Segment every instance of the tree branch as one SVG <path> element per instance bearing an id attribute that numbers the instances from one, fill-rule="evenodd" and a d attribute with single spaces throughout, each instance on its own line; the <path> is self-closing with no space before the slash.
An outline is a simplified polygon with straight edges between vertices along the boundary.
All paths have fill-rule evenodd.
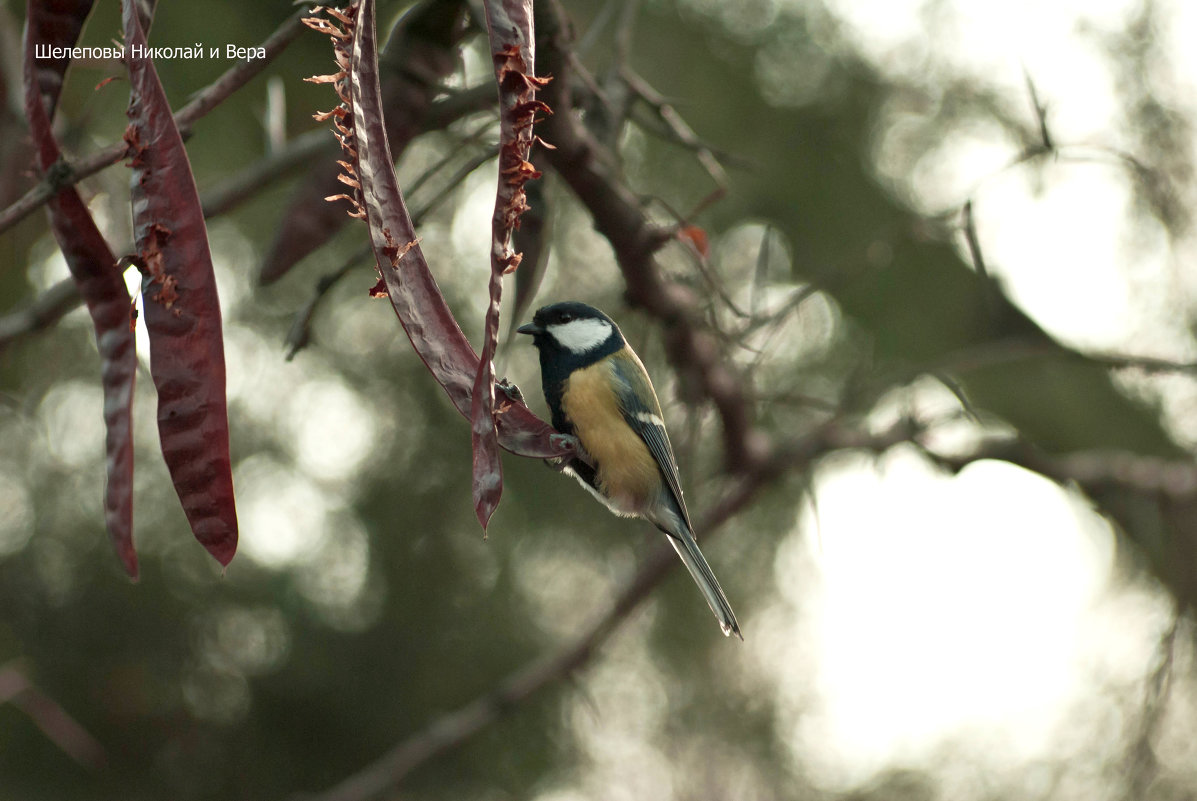
<path id="1" fill-rule="evenodd" d="M 382 757 L 328 790 L 317 794 L 297 794 L 291 801 L 368 801 L 394 789 L 419 766 L 455 749 L 528 698 L 584 668 L 623 622 L 643 603 L 668 574 L 680 564 L 670 547 L 663 544 L 651 551 L 608 610 L 566 646 L 534 659 L 499 682 L 494 688 L 400 742 Z M 761 490 L 786 473 L 807 470 L 822 454 L 849 447 L 881 453 L 899 443 L 911 440 L 919 430 L 908 421 L 901 421 L 889 430 L 876 435 L 828 424 L 795 439 L 775 451 L 771 458 L 739 471 L 729 491 L 697 522 L 696 533 L 705 543 L 719 532 L 720 527 L 746 508 Z"/>
<path id="2" fill-rule="evenodd" d="M 651 552 L 608 610 L 567 646 L 533 660 L 498 683 L 493 689 L 454 711 L 432 722 L 428 727 L 402 741 L 379 759 L 325 792 L 296 795 L 292 801 L 368 801 L 394 788 L 417 768 L 432 759 L 455 749 L 533 695 L 585 667 L 615 631 L 679 563 L 671 548 L 663 544 Z M 734 488 L 695 527 L 702 538 L 710 537 L 721 525 L 741 511 L 779 471 L 769 468 L 741 476 Z"/>
<path id="3" fill-rule="evenodd" d="M 286 360 L 291 361 L 297 353 L 309 344 L 311 337 L 311 323 L 319 304 L 331 289 L 356 266 L 372 257 L 371 243 L 366 242 L 356 250 L 335 270 L 323 276 L 318 280 L 313 294 L 296 315 L 285 341 L 287 349 Z M 433 198 L 411 211 L 413 225 L 419 225 L 424 217 L 436 210 L 468 176 L 497 154 L 492 148 L 472 158 L 460 167 Z M 454 153 L 441 162 L 435 165 L 414 181 L 408 195 L 414 195 L 422 185 L 458 154 Z"/>
<path id="4" fill-rule="evenodd" d="M 189 135 L 192 125 L 267 67 L 273 60 L 303 30 L 298 20 L 307 11 L 297 11 L 287 18 L 261 45 L 266 54 L 260 58 L 241 60 L 194 96 L 192 100 L 174 114 L 175 123 L 186 140 Z M 120 161 L 125 156 L 126 144 L 122 142 L 110 146 L 74 164 L 64 160 L 60 169 L 49 174 L 14 203 L 0 213 L 0 232 L 7 230 L 44 204 L 62 188 L 73 185 Z"/>
<path id="5" fill-rule="evenodd" d="M 77 763 L 92 770 L 100 770 L 106 765 L 107 759 L 104 747 L 57 702 L 32 684 L 14 662 L 0 667 L 0 704 L 9 703 L 26 714 L 30 719 L 56 746 Z"/>
<path id="6" fill-rule="evenodd" d="M 332 161 L 340 146 L 324 127 L 294 137 L 281 149 L 264 157 L 235 175 L 202 193 L 201 199 L 206 219 L 226 213 L 293 169 L 310 164 L 314 159 L 325 157 Z M 494 85 L 486 85 L 462 91 L 433 102 L 422 126 L 423 133 L 442 130 L 465 116 L 494 107 Z"/>
<path id="7" fill-rule="evenodd" d="M 82 297 L 74 280 L 67 278 L 59 282 L 35 298 L 32 302 L 16 311 L 0 318 L 0 353 L 13 342 L 29 335 L 52 327 L 65 315 L 82 304 Z"/>
<path id="8" fill-rule="evenodd" d="M 201 200 L 205 218 L 210 219 L 227 212 L 295 167 L 309 163 L 311 159 L 325 152 L 334 153 L 339 146 L 322 127 L 293 138 L 283 150 L 265 157 L 236 175 L 202 193 Z M 0 318 L 0 352 L 17 340 L 50 328 L 68 313 L 82 304 L 82 298 L 73 281 L 67 278 L 34 299 L 29 306 Z M 487 85 L 465 90 L 435 101 L 426 118 L 425 132 L 441 130 L 464 117 L 494 105 L 494 86 Z M 292 357 L 297 349 L 292 342 L 292 337 L 307 334 L 296 329 L 288 338 L 288 345 L 293 348 L 288 357 Z M 87 177 L 76 171 L 75 180 Z"/>

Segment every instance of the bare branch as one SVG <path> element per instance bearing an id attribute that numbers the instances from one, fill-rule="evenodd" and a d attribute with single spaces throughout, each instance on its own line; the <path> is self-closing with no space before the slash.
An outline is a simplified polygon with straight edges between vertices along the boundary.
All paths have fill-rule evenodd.
<path id="1" fill-rule="evenodd" d="M 92 770 L 99 770 L 105 766 L 107 759 L 103 746 L 59 704 L 32 684 L 16 664 L 10 663 L 0 668 L 0 704 L 9 703 L 26 714 L 30 719 L 56 746 L 77 763 Z"/>
<path id="2" fill-rule="evenodd" d="M 328 135 L 326 127 L 306 132 L 292 139 L 282 148 L 269 154 L 235 175 L 202 193 L 201 197 L 205 218 L 211 218 L 226 213 L 297 167 L 309 165 L 313 160 L 323 156 L 331 158 L 339 149 L 337 142 Z M 453 123 L 471 114 L 491 108 L 494 104 L 494 89 L 492 84 L 459 92 L 433 102 L 426 117 L 422 129 L 425 133 L 445 129 Z"/>
<path id="3" fill-rule="evenodd" d="M 292 361 L 299 351 L 307 347 L 311 340 L 311 322 L 320 303 L 331 289 L 355 267 L 365 263 L 372 255 L 372 245 L 367 242 L 358 247 L 337 269 L 321 277 L 317 282 L 313 294 L 295 316 L 284 342 L 287 351 L 285 357 L 287 361 Z"/>
<path id="4" fill-rule="evenodd" d="M 57 283 L 37 297 L 26 306 L 6 316 L 0 318 L 0 352 L 10 344 L 26 336 L 53 327 L 63 316 L 82 304 L 82 297 L 74 280 L 69 278 Z"/>
<path id="5" fill-rule="evenodd" d="M 557 651 L 540 656 L 506 677 L 490 691 L 437 720 L 418 733 L 406 738 L 376 761 L 323 793 L 296 795 L 291 801 L 369 801 L 395 788 L 419 766 L 458 747 L 530 697 L 586 667 L 610 637 L 679 563 L 670 547 L 662 544 L 650 553 L 609 608 L 569 644 Z M 841 448 L 852 447 L 880 453 L 915 436 L 918 430 L 906 420 L 877 436 L 828 424 L 778 449 L 772 458 L 738 471 L 730 488 L 696 525 L 696 535 L 706 542 L 719 533 L 720 527 L 745 509 L 765 487 L 786 473 L 808 470 L 822 454 Z"/>
<path id="6" fill-rule="evenodd" d="M 988 279 L 989 275 L 977 234 L 973 212 L 973 203 L 971 198 L 965 202 L 961 213 L 963 230 L 974 267 L 979 276 Z"/>
<path id="7" fill-rule="evenodd" d="M 205 218 L 211 218 L 226 213 L 293 169 L 310 164 L 312 160 L 321 156 L 330 156 L 337 151 L 337 143 L 327 135 L 327 131 L 322 128 L 307 132 L 290 140 L 281 148 L 269 154 L 243 170 L 202 193 L 201 202 Z"/>
<path id="8" fill-rule="evenodd" d="M 1183 618 L 1183 606 L 1178 603 L 1174 605 L 1171 623 L 1162 635 L 1156 649 L 1154 665 L 1145 682 L 1143 702 L 1134 738 L 1126 758 L 1125 770 L 1127 778 L 1126 799 L 1139 799 L 1148 797 L 1148 788 L 1160 773 L 1160 762 L 1155 749 L 1155 742 L 1160 732 L 1172 690 L 1174 676 L 1176 641 Z"/>
<path id="9" fill-rule="evenodd" d="M 1024 65 L 1023 70 L 1025 82 L 1038 123 L 1040 138 L 1040 145 L 1045 152 L 1055 151 L 1055 145 L 1047 121 L 1047 109 L 1041 100 L 1034 82 L 1029 72 Z"/>
<path id="10" fill-rule="evenodd" d="M 201 198 L 205 219 L 224 214 L 294 168 L 308 163 L 320 154 L 337 150 L 338 146 L 324 128 L 305 133 L 291 140 L 283 150 L 268 156 L 202 194 Z M 14 341 L 49 328 L 83 302 L 72 280 L 64 280 L 33 300 L 28 307 L 0 318 L 0 351 Z M 435 102 L 429 112 L 425 132 L 441 130 L 461 118 L 494 105 L 494 87 L 490 85 L 460 92 Z M 307 326 L 321 296 L 349 270 L 344 267 L 321 279 L 316 293 L 299 313 L 287 340 L 290 360 L 307 342 Z M 491 152 L 472 159 L 447 182 L 446 191 L 495 154 Z M 442 194 L 432 199 L 426 207 L 415 213 L 417 218 L 434 210 L 446 197 Z M 414 193 L 433 172 L 439 170 L 439 165 L 412 185 Z M 473 142 L 479 134 L 473 134 L 463 138 L 463 143 Z M 354 259 L 355 263 L 365 258 L 364 254 Z M 71 183 L 55 184 L 56 189 Z"/>
<path id="11" fill-rule="evenodd" d="M 318 280 L 314 293 L 296 315 L 285 341 L 287 348 L 286 361 L 292 360 L 297 353 L 309 344 L 311 337 L 310 326 L 318 305 L 330 290 L 357 265 L 367 261 L 372 251 L 368 241 L 347 258 L 339 268 L 323 276 Z M 492 148 L 477 155 L 461 166 L 438 193 L 421 207 L 415 207 L 412 212 L 413 225 L 419 225 L 427 215 L 431 213 L 450 197 L 453 190 L 478 168 L 497 155 L 496 149 Z M 452 153 L 413 181 L 409 194 L 415 194 L 429 179 L 443 168 L 458 153 Z"/>
<path id="12" fill-rule="evenodd" d="M 493 689 L 456 710 L 432 722 L 428 727 L 404 740 L 375 762 L 323 793 L 297 796 L 292 801 L 368 801 L 394 788 L 421 765 L 456 748 L 530 697 L 585 667 L 598 652 L 606 641 L 679 563 L 670 547 L 661 544 L 649 554 L 612 606 L 566 647 L 533 660 L 498 683 Z M 720 526 L 746 507 L 767 482 L 778 474 L 769 468 L 745 475 L 695 528 L 705 543 Z"/>
<path id="13" fill-rule="evenodd" d="M 698 160 L 715 184 L 715 189 L 699 202 L 687 216 L 687 220 L 691 220 L 726 195 L 729 187 L 728 177 L 722 165 L 711 148 L 704 143 L 670 104 L 646 81 L 630 69 L 624 69 L 620 75 L 635 95 L 652 107 L 677 142 L 694 151 Z"/>
<path id="14" fill-rule="evenodd" d="M 1197 374 L 1197 362 L 1185 362 L 1155 357 L 1101 352 L 1081 352 L 1064 346 L 1048 338 L 1008 337 L 960 348 L 941 357 L 918 364 L 903 367 L 875 376 L 868 382 L 870 389 L 866 389 L 865 396 L 876 396 L 893 386 L 903 384 L 921 375 L 930 374 L 941 380 L 946 373 L 966 373 L 997 365 L 1024 360 L 1029 358 L 1050 356 L 1093 364 L 1113 370 L 1138 370 L 1153 374 Z"/>
<path id="15" fill-rule="evenodd" d="M 299 20 L 305 11 L 297 11 L 290 16 L 261 44 L 266 53 L 263 57 L 241 60 L 194 96 L 192 100 L 173 115 L 176 125 L 185 138 L 189 135 L 192 125 L 262 71 L 302 30 Z M 63 187 L 73 185 L 120 161 L 124 156 L 127 146 L 122 142 L 110 146 L 73 164 L 67 161 L 61 162 L 61 168 L 50 173 L 18 200 L 0 213 L 0 232 L 7 230 L 44 204 Z"/>

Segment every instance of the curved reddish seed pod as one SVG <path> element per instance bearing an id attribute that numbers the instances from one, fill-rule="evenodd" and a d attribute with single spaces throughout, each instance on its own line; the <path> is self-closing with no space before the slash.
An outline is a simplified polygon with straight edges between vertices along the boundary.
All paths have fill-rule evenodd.
<path id="1" fill-rule="evenodd" d="M 389 145 L 396 158 L 422 130 L 425 116 L 444 79 L 457 69 L 459 54 L 458 45 L 469 29 L 463 22 L 467 7 L 465 0 L 435 0 L 416 4 L 404 14 L 390 34 L 383 60 L 380 88 L 383 106 L 387 109 L 386 125 Z M 330 205 L 320 202 L 334 185 L 336 172 L 332 164 L 324 162 L 314 166 L 279 221 L 274 240 L 269 246 L 258 277 L 261 284 L 268 284 L 281 278 L 302 259 L 331 239 L 347 220 L 339 204 Z M 320 32 L 334 35 L 334 19 L 318 28 Z"/>
<path id="2" fill-rule="evenodd" d="M 351 162 L 340 162 L 354 194 L 337 194 L 327 199 L 349 201 L 351 216 L 365 216 L 381 279 L 370 295 L 386 295 L 416 352 L 461 414 L 471 420 L 480 362 L 449 309 L 424 258 L 396 179 L 383 117 L 373 1 L 367 0 L 336 11 L 323 9 L 345 26 L 344 30 L 319 18 L 303 20 L 313 29 L 331 35 L 338 72 L 318 81 L 332 83 L 345 111 L 331 116 L 336 134 Z M 485 416 L 496 428 L 498 446 L 525 457 L 552 458 L 573 453 L 569 441 L 554 439 L 555 430 L 532 413 L 509 387 L 492 413 Z M 498 451 L 492 446 L 475 465 L 475 501 L 484 528 L 502 489 Z"/>
<path id="3" fill-rule="evenodd" d="M 126 572 L 135 580 L 138 575 L 138 562 L 133 540 L 133 471 L 132 404 L 137 362 L 134 334 L 130 325 L 131 300 L 115 258 L 75 188 L 65 187 L 47 203 L 52 230 L 91 316 L 100 355 L 106 431 L 106 462 L 105 519 L 110 538 Z M 67 62 L 39 68 L 34 57 L 36 43 L 45 44 L 47 36 L 54 45 L 71 46 L 92 3 L 30 2 L 28 6 L 24 68 L 25 110 L 41 171 L 48 171 L 61 157 L 52 132 L 49 108 L 54 107 Z M 48 73 L 57 80 L 47 80 Z"/>
<path id="4" fill-rule="evenodd" d="M 503 276 L 519 265 L 522 255 L 513 251 L 511 244 L 520 216 L 527 208 L 524 183 L 540 175 L 528 161 L 533 136 L 532 131 L 535 112 L 548 107 L 535 103 L 535 91 L 539 82 L 534 77 L 534 28 L 531 0 L 486 0 L 484 6 L 500 104 L 500 127 L 499 172 L 495 208 L 492 219 L 491 274 L 488 290 L 489 298 L 485 319 L 483 348 L 472 391 L 471 423 L 473 458 L 473 494 L 476 512 L 484 530 L 502 494 L 502 475 L 494 416 L 495 393 L 494 354 L 497 347 Z"/>
<path id="5" fill-rule="evenodd" d="M 237 543 L 237 524 L 230 465 L 221 314 L 203 217 L 187 155 L 151 60 L 134 55 L 137 47 L 147 45 L 142 28 L 129 0 L 125 0 L 122 13 L 132 94 L 128 113 L 130 124 L 125 135 L 133 174 L 131 195 L 137 247 L 142 264 L 144 320 L 150 335 L 151 372 L 158 394 L 158 425 L 164 458 L 195 537 L 224 566 L 233 558 Z"/>
<path id="6" fill-rule="evenodd" d="M 26 12 L 26 40 L 25 47 L 27 56 L 37 56 L 25 66 L 26 97 L 28 97 L 31 69 L 44 104 L 46 118 L 52 120 L 70 57 L 52 57 L 48 54 L 49 48 L 74 46 L 82 27 L 93 6 L 93 0 L 28 0 Z M 38 56 L 36 49 L 45 49 L 47 54 Z"/>
<path id="7" fill-rule="evenodd" d="M 489 286 L 489 301 L 485 319 L 483 351 L 479 361 L 472 389 L 472 400 L 470 413 L 472 457 L 472 497 L 477 517 L 485 532 L 490 519 L 501 500 L 503 485 L 502 469 L 494 411 L 495 407 L 495 390 L 494 357 L 498 334 L 503 270 L 501 266 L 493 266 Z"/>
<path id="8" fill-rule="evenodd" d="M 479 360 L 451 313 L 425 261 L 397 183 L 383 125 L 379 91 L 373 0 L 363 0 L 357 20 L 348 80 L 353 110 L 353 145 L 363 207 L 367 214 L 371 239 L 392 306 L 418 354 L 462 414 L 468 417 Z M 555 430 L 534 415 L 523 403 L 504 397 L 496 411 L 500 446 L 514 453 L 535 458 L 551 458 L 573 453 L 569 445 L 550 440 Z"/>

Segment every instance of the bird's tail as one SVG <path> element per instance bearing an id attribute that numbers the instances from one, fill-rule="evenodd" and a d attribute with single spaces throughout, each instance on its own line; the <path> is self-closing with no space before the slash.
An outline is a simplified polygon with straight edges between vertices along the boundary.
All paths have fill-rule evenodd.
<path id="1" fill-rule="evenodd" d="M 696 539 L 686 526 L 680 526 L 680 531 L 676 534 L 666 531 L 670 543 L 681 558 L 689 572 L 699 587 L 707 603 L 717 618 L 725 636 L 729 636 L 733 633 L 742 640 L 742 636 L 734 613 L 714 574 L 699 548 Z"/>

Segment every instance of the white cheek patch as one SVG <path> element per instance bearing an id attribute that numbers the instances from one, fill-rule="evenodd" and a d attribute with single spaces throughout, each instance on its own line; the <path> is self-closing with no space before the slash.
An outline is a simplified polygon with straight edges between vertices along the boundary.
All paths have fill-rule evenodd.
<path id="1" fill-rule="evenodd" d="M 611 335 L 612 330 L 610 324 L 600 319 L 578 319 L 562 324 L 555 324 L 547 326 L 547 331 L 562 347 L 571 352 L 580 353 L 594 349 L 605 343 Z"/>

